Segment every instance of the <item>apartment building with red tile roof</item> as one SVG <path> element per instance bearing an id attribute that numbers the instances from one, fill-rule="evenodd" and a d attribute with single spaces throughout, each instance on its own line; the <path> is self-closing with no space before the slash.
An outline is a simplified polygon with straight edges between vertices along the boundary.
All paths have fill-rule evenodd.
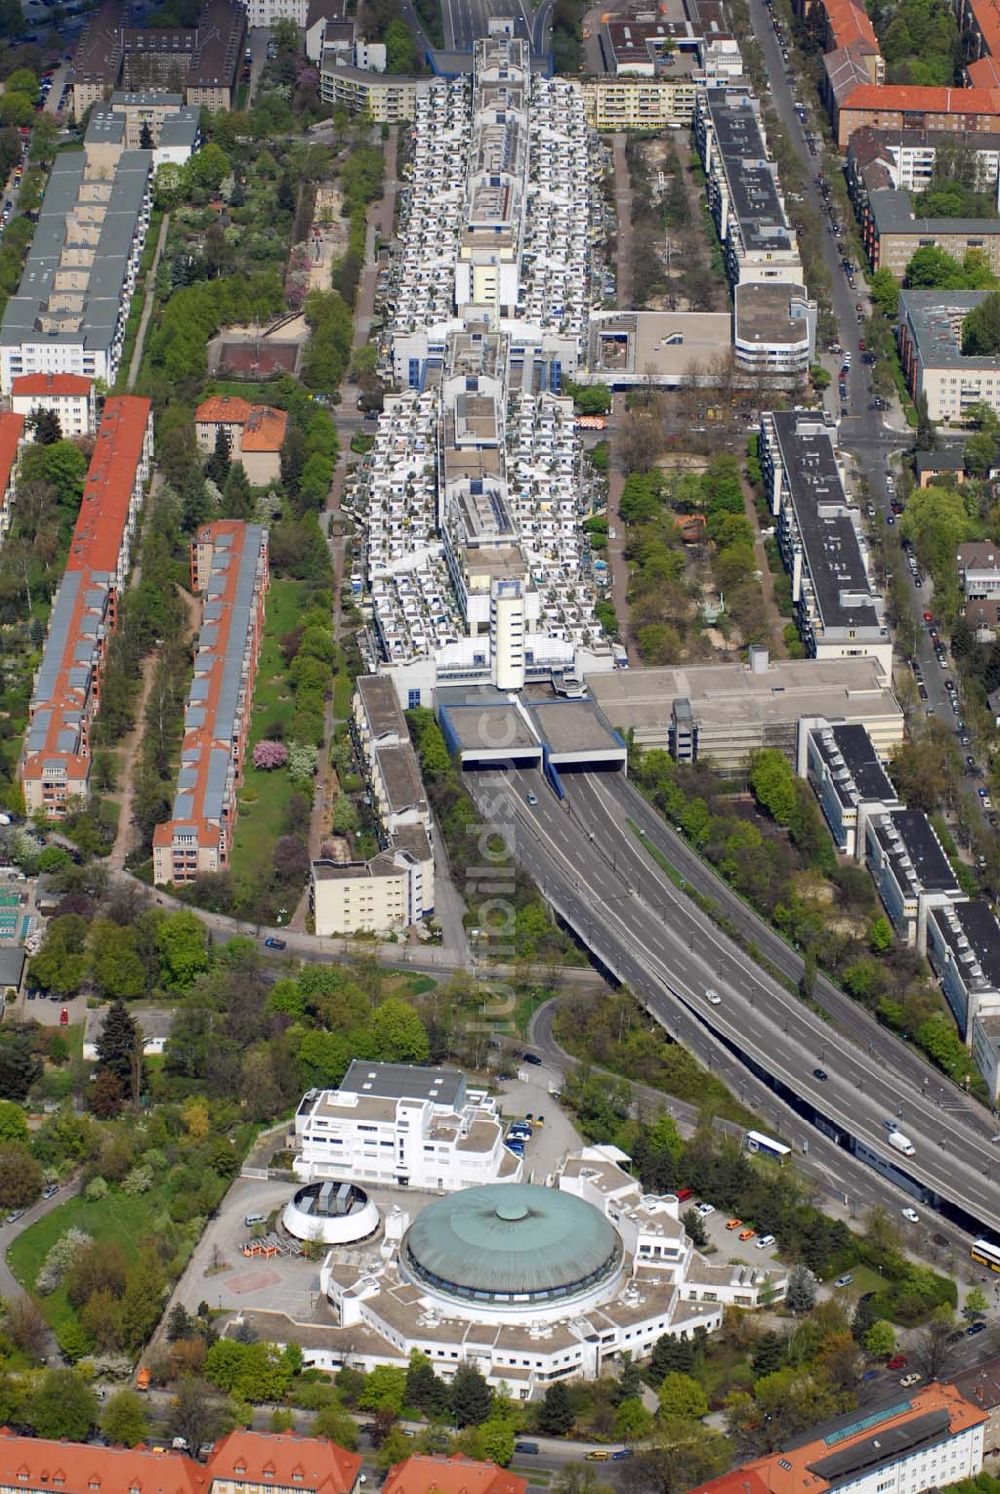
<path id="1" fill-rule="evenodd" d="M 526 1480 L 492 1463 L 475 1461 L 460 1455 L 413 1455 L 390 1468 L 383 1487 L 383 1494 L 526 1494 L 528 1485 Z"/>
<path id="2" fill-rule="evenodd" d="M 354 1494 L 363 1459 L 326 1439 L 236 1431 L 218 1442 L 204 1465 L 182 1452 L 157 1452 L 144 1447 L 129 1449 L 24 1437 L 0 1427 L 0 1488 L 43 1494 L 251 1494 L 265 1488 L 279 1494 Z"/>
<path id="3" fill-rule="evenodd" d="M 349 1494 L 356 1488 L 363 1461 L 361 1455 L 349 1452 L 326 1438 L 236 1430 L 216 1444 L 208 1461 L 211 1494 L 240 1494 L 265 1488 L 278 1494 Z"/>
<path id="4" fill-rule="evenodd" d="M 229 439 L 231 458 L 242 462 L 251 484 L 262 487 L 280 477 L 280 455 L 287 429 L 287 412 L 265 405 L 254 405 L 238 396 L 212 396 L 201 404 L 195 412 L 196 439 L 200 450 L 207 455 L 214 451 L 219 429 L 224 429 Z"/>
<path id="5" fill-rule="evenodd" d="M 93 434 L 96 422 L 96 402 L 94 381 L 88 377 L 73 374 L 37 373 L 18 376 L 11 381 L 11 404 L 13 411 L 26 417 L 38 409 L 50 411 L 58 418 L 63 438 L 71 438 Z"/>
<path id="6" fill-rule="evenodd" d="M 780 1449 L 693 1489 L 689 1494 L 803 1494 L 817 1494 L 849 1484 L 852 1494 L 874 1494 L 887 1488 L 925 1489 L 945 1486 L 974 1476 L 983 1468 L 984 1432 L 990 1416 L 952 1385 L 933 1383 L 912 1393 L 896 1388 L 881 1403 L 873 1403 L 843 1415 Z"/>
<path id="7" fill-rule="evenodd" d="M 18 1489 L 30 1494 L 145 1494 L 208 1494 L 211 1484 L 208 1470 L 180 1452 L 156 1453 L 145 1448 L 125 1449 L 20 1436 L 5 1428 L 0 1428 L 0 1489 Z"/>
<path id="8" fill-rule="evenodd" d="M 921 129 L 973 134 L 1000 130 L 1000 88 L 944 88 L 907 85 L 890 85 L 858 84 L 842 98 L 835 112 L 834 123 L 838 145 L 845 150 L 853 131 L 864 126 L 887 129 Z"/>
<path id="9" fill-rule="evenodd" d="M 23 415 L 15 413 L 0 413 L 0 539 L 6 534 L 10 527 L 12 503 L 15 495 L 20 445 L 25 436 L 25 420 Z"/>
<path id="10" fill-rule="evenodd" d="M 139 397 L 121 396 L 107 399 L 92 455 L 64 574 L 52 605 L 47 634 L 29 708 L 29 721 L 18 770 L 28 812 L 41 811 L 53 818 L 65 816 L 69 800 L 86 797 L 89 791 L 89 725 L 99 707 L 101 677 L 108 636 L 117 623 L 119 599 L 130 568 L 132 541 L 151 466 L 153 436 L 151 401 Z"/>
<path id="11" fill-rule="evenodd" d="M 158 885 L 188 883 L 201 874 L 227 869 L 237 812 L 237 791 L 242 776 L 269 577 L 266 528 L 227 519 L 201 527 L 191 548 L 193 586 L 205 596 L 192 680 L 187 699 L 177 787 L 170 819 L 156 827 L 153 838 L 154 882 Z"/>

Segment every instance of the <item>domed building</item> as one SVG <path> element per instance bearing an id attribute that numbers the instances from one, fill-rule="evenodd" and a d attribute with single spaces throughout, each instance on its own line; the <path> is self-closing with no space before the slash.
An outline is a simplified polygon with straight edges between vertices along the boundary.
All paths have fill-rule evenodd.
<path id="1" fill-rule="evenodd" d="M 378 1209 L 365 1190 L 356 1184 L 329 1180 L 308 1184 L 298 1190 L 285 1206 L 281 1222 L 287 1232 L 301 1241 L 330 1245 L 356 1244 L 370 1238 L 377 1232 L 380 1222 Z"/>
<path id="2" fill-rule="evenodd" d="M 397 1258 L 401 1275 L 423 1290 L 426 1300 L 448 1315 L 479 1321 L 487 1314 L 491 1321 L 549 1322 L 604 1299 L 618 1287 L 626 1257 L 622 1239 L 606 1217 L 588 1202 L 556 1189 L 527 1184 L 500 1184 L 467 1189 L 432 1202 L 407 1229 Z"/>

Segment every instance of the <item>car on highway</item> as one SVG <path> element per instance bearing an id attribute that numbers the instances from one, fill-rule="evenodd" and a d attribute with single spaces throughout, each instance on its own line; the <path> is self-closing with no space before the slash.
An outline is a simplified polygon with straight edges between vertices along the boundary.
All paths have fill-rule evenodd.
<path id="1" fill-rule="evenodd" d="M 707 988 L 705 994 L 706 1000 L 711 1004 L 715 1006 L 722 1004 L 722 999 L 719 993 L 713 988 Z"/>
<path id="2" fill-rule="evenodd" d="M 530 1065 L 538 1066 L 542 1066 L 543 1060 L 535 1053 L 525 1050 L 522 1054 L 522 1060 Z"/>
<path id="3" fill-rule="evenodd" d="M 820 1081 L 824 1082 L 828 1080 L 828 1073 L 823 1069 L 818 1067 L 813 1069 L 813 1076 Z"/>
<path id="4" fill-rule="evenodd" d="M 528 791 L 526 795 L 526 801 L 529 806 L 533 807 L 537 805 L 538 801 L 537 795 L 533 791 Z"/>
<path id="5" fill-rule="evenodd" d="M 899 1383 L 902 1388 L 909 1388 L 921 1382 L 924 1376 L 917 1372 L 910 1372 L 900 1378 Z"/>
<path id="6" fill-rule="evenodd" d="M 916 1210 L 911 1207 L 904 1207 L 901 1211 L 902 1217 L 909 1222 L 915 1224 L 919 1222 L 919 1216 Z"/>
<path id="7" fill-rule="evenodd" d="M 264 941 L 264 947 L 266 948 L 280 951 L 286 949 L 287 945 L 287 941 L 273 936 L 268 936 Z"/>

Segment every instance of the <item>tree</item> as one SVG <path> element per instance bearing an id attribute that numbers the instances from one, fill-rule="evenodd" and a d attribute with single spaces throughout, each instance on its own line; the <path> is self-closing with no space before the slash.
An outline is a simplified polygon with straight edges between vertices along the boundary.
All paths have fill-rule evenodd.
<path id="1" fill-rule="evenodd" d="M 697 1249 L 705 1249 L 708 1244 L 708 1236 L 703 1219 L 694 1208 L 688 1208 L 681 1217 L 681 1221 L 687 1233 Z"/>
<path id="2" fill-rule="evenodd" d="M 118 999 L 110 1005 L 96 1043 L 98 1069 L 112 1073 L 119 1081 L 125 1094 L 131 1094 L 134 1088 L 141 1088 L 141 1058 L 142 1038 L 137 1024 L 122 1000 Z M 140 1085 L 134 1087 L 133 1078 L 138 1066 L 140 1077 Z"/>
<path id="3" fill-rule="evenodd" d="M 25 1146 L 14 1143 L 0 1144 L 0 1209 L 17 1209 L 27 1207 L 37 1199 L 42 1187 L 42 1168 Z"/>
<path id="4" fill-rule="evenodd" d="M 964 356 L 991 357 L 1000 352 L 1000 291 L 994 291 L 986 296 L 964 319 L 962 328 L 961 351 Z"/>
<path id="5" fill-rule="evenodd" d="M 33 433 L 36 441 L 43 445 L 49 445 L 62 440 L 62 433 L 59 418 L 55 411 L 44 407 L 35 407 L 28 417 L 26 424 Z"/>
<path id="6" fill-rule="evenodd" d="M 105 1405 L 101 1418 L 101 1430 L 112 1444 L 131 1448 L 147 1440 L 149 1431 L 146 1404 L 141 1396 L 130 1390 L 124 1389 L 114 1394 Z"/>
<path id="7" fill-rule="evenodd" d="M 84 1442 L 97 1419 L 98 1404 L 96 1397 L 84 1380 L 72 1369 L 56 1368 L 48 1370 L 28 1404 L 27 1418 L 40 1437 L 55 1440 L 65 1439 L 72 1442 Z"/>
<path id="8" fill-rule="evenodd" d="M 397 1062 L 425 1063 L 430 1055 L 430 1044 L 426 1029 L 418 1013 L 403 999 L 389 996 L 373 1013 L 369 1027 L 369 1034 L 374 1057 L 382 1061 Z"/>
<path id="9" fill-rule="evenodd" d="M 699 1382 L 689 1375 L 675 1371 L 667 1374 L 660 1385 L 658 1393 L 661 1414 L 668 1418 L 700 1419 L 706 1415 L 708 1410 L 707 1398 Z"/>
<path id="10" fill-rule="evenodd" d="M 488 1385 L 482 1374 L 471 1365 L 463 1364 L 457 1370 L 451 1385 L 451 1410 L 455 1425 L 461 1428 L 482 1423 L 490 1414 L 492 1399 Z"/>
<path id="11" fill-rule="evenodd" d="M 220 490 L 224 489 L 230 471 L 232 451 L 232 443 L 226 426 L 220 423 L 217 428 L 214 449 L 205 466 L 205 475 L 212 480 Z"/>
<path id="12" fill-rule="evenodd" d="M 254 503 L 251 484 L 241 461 L 231 462 L 223 490 L 221 511 L 224 518 L 247 521 L 253 517 Z"/>
<path id="13" fill-rule="evenodd" d="M 0 1098 L 15 1101 L 24 1101 L 33 1085 L 42 1074 L 42 1062 L 33 1050 L 30 1038 L 26 1033 L 11 1030 L 0 1033 Z"/>
<path id="14" fill-rule="evenodd" d="M 411 1356 L 406 1379 L 405 1404 L 432 1418 L 443 1415 L 449 1410 L 449 1393 L 447 1385 L 436 1374 L 430 1361 L 426 1356 L 415 1352 Z"/>
<path id="15" fill-rule="evenodd" d="M 872 299 L 876 307 L 888 322 L 894 323 L 898 315 L 899 283 L 890 270 L 882 268 L 872 274 L 869 282 Z"/>
<path id="16" fill-rule="evenodd" d="M 800 1264 L 793 1267 L 789 1277 L 785 1300 L 789 1310 L 798 1315 L 808 1313 L 815 1304 L 816 1296 L 815 1278 L 805 1265 Z"/>
<path id="17" fill-rule="evenodd" d="M 869 1355 L 876 1358 L 889 1358 L 895 1351 L 896 1339 L 895 1332 L 891 1323 L 883 1319 L 875 1320 L 864 1336 L 864 1346 Z"/>
<path id="18" fill-rule="evenodd" d="M 733 1450 L 727 1439 L 719 1432 L 697 1421 L 665 1418 L 657 1425 L 650 1444 L 639 1451 L 633 1461 L 633 1474 L 642 1487 L 653 1488 L 660 1494 L 681 1494 L 712 1479 L 730 1465 Z"/>
<path id="19" fill-rule="evenodd" d="M 983 1316 L 987 1313 L 989 1306 L 986 1294 L 977 1286 L 970 1289 L 966 1296 L 964 1311 L 965 1315 L 971 1317 Z"/>
<path id="20" fill-rule="evenodd" d="M 0 1100 L 0 1143 L 13 1142 L 26 1144 L 29 1138 L 26 1116 L 21 1106 L 7 1100 Z"/>
<path id="21" fill-rule="evenodd" d="M 214 1441 L 222 1431 L 224 1420 L 222 1407 L 206 1382 L 195 1378 L 185 1378 L 180 1381 L 176 1394 L 171 1403 L 167 1427 L 168 1435 L 182 1438 L 194 1453 L 201 1445 Z"/>
<path id="22" fill-rule="evenodd" d="M 156 147 L 151 128 L 148 121 L 144 120 L 141 128 L 140 135 L 139 148 L 143 150 L 152 150 Z"/>
<path id="23" fill-rule="evenodd" d="M 776 749 L 764 749 L 752 755 L 748 780 L 755 798 L 777 823 L 787 825 L 794 814 L 797 801 L 795 781 L 791 768 L 784 754 Z"/>
<path id="24" fill-rule="evenodd" d="M 185 910 L 171 915 L 161 921 L 156 932 L 157 947 L 165 967 L 164 972 L 165 984 L 173 988 L 186 989 L 193 981 L 195 976 L 208 968 L 209 962 L 204 926 L 194 913 Z"/>
<path id="25" fill-rule="evenodd" d="M 386 47 L 386 72 L 393 74 L 409 74 L 414 72 L 416 64 L 413 42 L 409 30 L 404 22 L 397 17 L 390 21 L 385 31 L 384 39 Z"/>
<path id="26" fill-rule="evenodd" d="M 954 1345 L 949 1341 L 955 1329 L 955 1316 L 948 1307 L 936 1309 L 931 1319 L 910 1344 L 910 1358 L 928 1380 L 938 1380 L 946 1375 L 954 1359 Z"/>
<path id="27" fill-rule="evenodd" d="M 891 923 L 886 915 L 882 914 L 873 920 L 869 928 L 869 946 L 873 953 L 879 954 L 886 953 L 893 945 L 893 931 Z"/>
<path id="28" fill-rule="evenodd" d="M 106 918 L 95 920 L 90 943 L 92 977 L 102 993 L 108 997 L 131 1001 L 145 994 L 147 987 L 146 968 L 137 950 L 135 932 L 132 927 L 120 925 Z"/>
<path id="29" fill-rule="evenodd" d="M 538 1409 L 536 1420 L 539 1431 L 545 1434 L 555 1436 L 565 1436 L 573 1429 L 575 1418 L 568 1389 L 564 1383 L 558 1381 L 547 1388 L 543 1399 Z"/>

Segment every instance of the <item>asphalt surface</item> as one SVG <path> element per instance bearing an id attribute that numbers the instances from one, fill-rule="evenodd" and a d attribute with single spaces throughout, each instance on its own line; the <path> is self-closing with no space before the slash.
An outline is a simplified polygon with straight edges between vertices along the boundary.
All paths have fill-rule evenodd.
<path id="1" fill-rule="evenodd" d="M 505 16 L 513 18 L 515 37 L 530 42 L 533 55 L 538 58 L 547 57 L 551 41 L 551 18 L 552 0 L 542 0 L 535 12 L 525 0 L 442 0 L 442 17 L 445 43 L 444 52 L 460 53 L 472 51 L 476 39 L 488 36 L 490 18 Z"/>
<path id="2" fill-rule="evenodd" d="M 800 1152 L 807 1151 L 846 1195 L 888 1197 L 897 1205 L 903 1194 L 794 1113 L 755 1072 L 772 1076 L 819 1109 L 833 1127 L 864 1140 L 891 1162 L 897 1156 L 886 1143 L 885 1119 L 897 1123 L 914 1142 L 916 1156 L 900 1160 L 915 1179 L 991 1228 L 1000 1228 L 1000 1155 L 967 1111 L 945 1110 L 937 1101 L 931 1070 L 923 1068 L 921 1084 L 893 1070 L 896 1046 L 910 1063 L 905 1048 L 885 1035 L 893 1063 L 837 1032 L 775 979 L 750 964 L 744 951 L 719 930 L 652 860 L 626 822 L 653 815 L 623 775 L 576 774 L 566 778 L 567 797 L 561 804 L 538 772 L 514 771 L 504 774 L 471 774 L 468 781 L 484 815 L 508 825 L 517 859 L 532 873 L 546 898 L 608 970 L 635 992 L 659 1022 Z M 710 988 L 722 998 L 717 1005 L 705 999 Z M 813 1077 L 815 1067 L 829 1073 L 826 1081 Z M 731 1052 L 726 1041 L 740 1049 L 745 1059 Z M 538 803 L 527 805 L 529 790 Z"/>

